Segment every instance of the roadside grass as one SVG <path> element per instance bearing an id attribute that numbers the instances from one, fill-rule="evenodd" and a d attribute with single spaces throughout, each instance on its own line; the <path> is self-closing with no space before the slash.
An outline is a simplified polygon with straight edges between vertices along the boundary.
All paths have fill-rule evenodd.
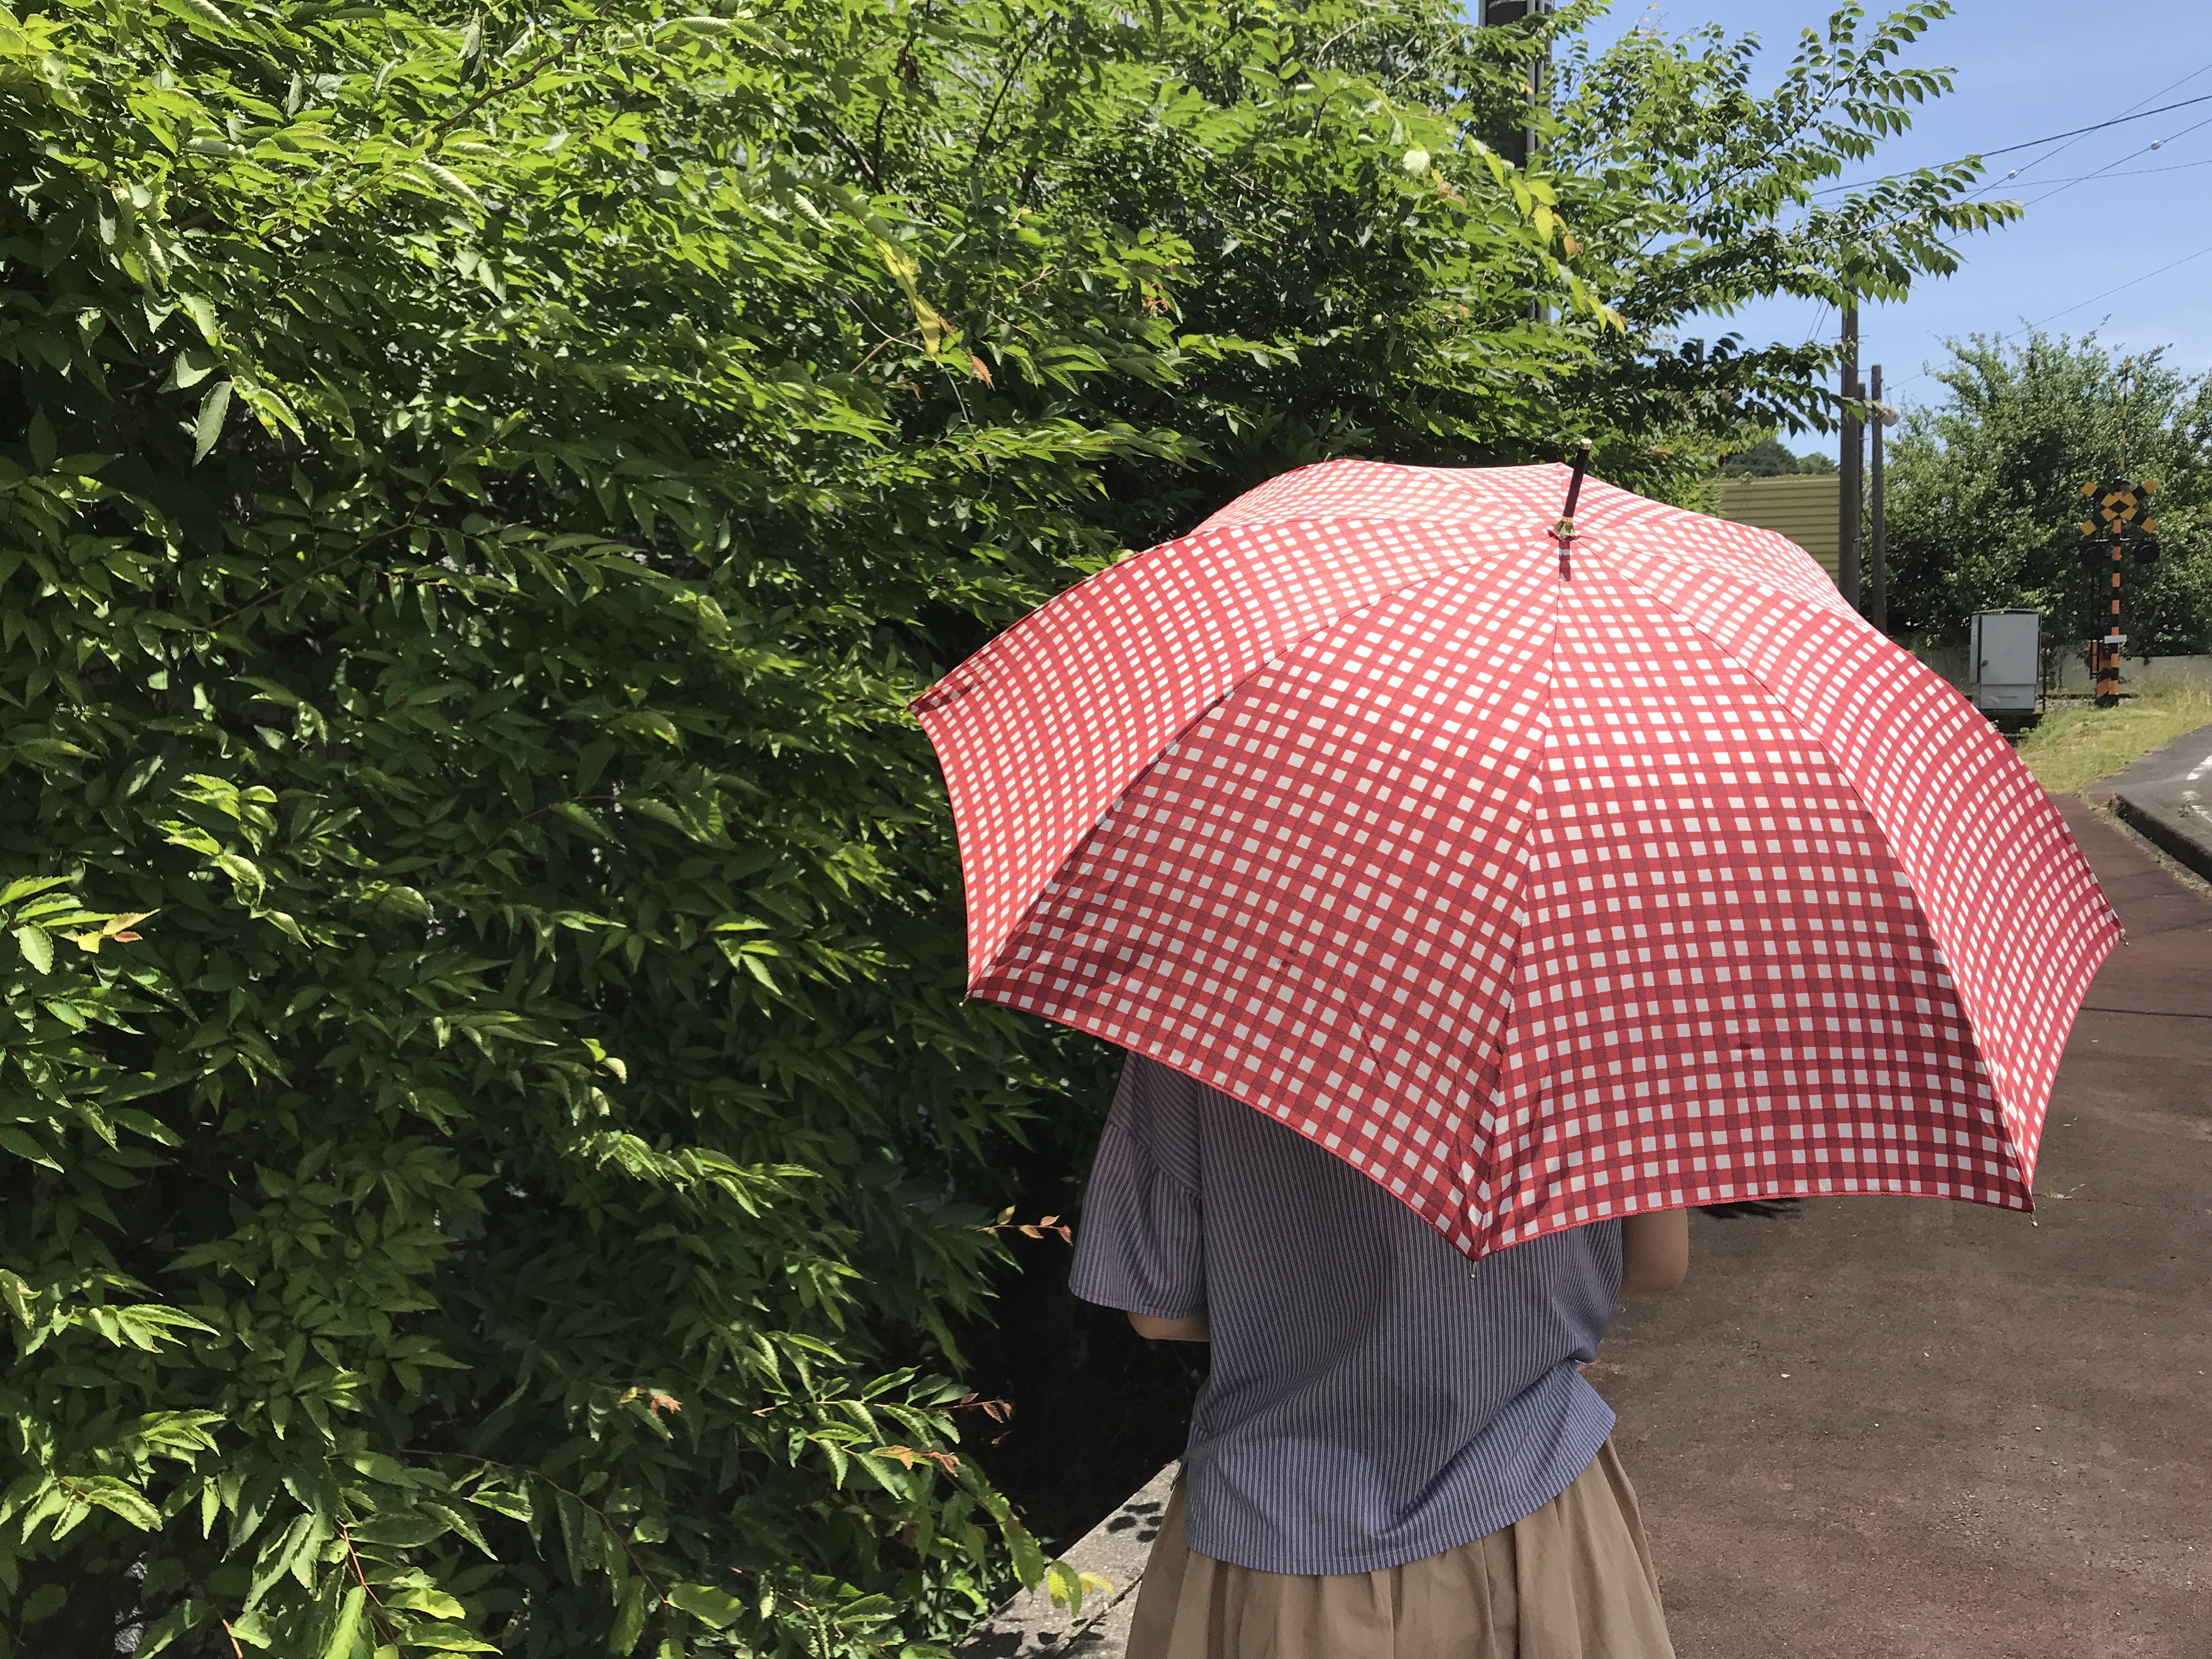
<path id="1" fill-rule="evenodd" d="M 2098 709 L 2086 702 L 2055 708 L 2019 741 L 2015 750 L 2039 781 L 2053 794 L 2074 793 L 2175 738 L 2212 721 L 2212 689 L 2187 685 L 2159 687 L 2132 695 L 2117 708 Z"/>

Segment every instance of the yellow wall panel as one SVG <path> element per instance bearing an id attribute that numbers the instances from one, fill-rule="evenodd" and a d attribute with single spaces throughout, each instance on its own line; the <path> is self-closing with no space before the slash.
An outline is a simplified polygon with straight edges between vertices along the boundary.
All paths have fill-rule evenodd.
<path id="1" fill-rule="evenodd" d="M 1838 474 L 1802 474 L 1766 478 L 1722 479 L 1719 487 L 1719 517 L 1777 532 L 1807 550 L 1833 578 L 1838 571 L 1840 479 Z"/>

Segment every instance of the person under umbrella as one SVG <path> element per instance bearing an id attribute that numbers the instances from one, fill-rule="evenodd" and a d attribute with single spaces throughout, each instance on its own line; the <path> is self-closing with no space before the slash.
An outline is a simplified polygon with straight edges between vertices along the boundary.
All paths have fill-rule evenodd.
<path id="1" fill-rule="evenodd" d="M 1122 1310 L 1146 1338 L 1212 1342 L 1208 1381 L 1194 1417 L 1188 1449 L 1139 1590 L 1128 1659 L 1668 1659 L 1671 1654 L 1655 1570 L 1629 1480 L 1609 1439 L 1614 1415 L 1577 1370 L 1594 1358 L 1620 1296 L 1674 1289 L 1689 1265 L 1686 1212 L 1644 1214 L 1547 1234 L 1474 1263 L 1383 1188 L 1285 1126 L 1156 1060 L 1128 1059 L 1085 1194 L 1071 1286 L 1084 1299 Z"/>
<path id="2" fill-rule="evenodd" d="M 945 771 L 967 883 L 970 993 L 1089 1031 L 1131 1051 L 1078 1242 L 1077 1291 L 1216 1346 L 1184 1470 L 1181 1550 L 1159 1558 L 1139 1604 L 1139 1656 L 1644 1659 L 1669 1650 L 1631 1492 L 1605 1445 L 1610 1416 L 1573 1370 L 1602 1334 L 1617 1292 L 1680 1279 L 1686 1206 L 1832 1193 L 1920 1194 L 2027 1209 L 2049 1089 L 2075 1009 L 2118 927 L 2063 821 L 2002 741 L 1957 693 L 1857 617 L 1807 554 L 1781 538 L 1594 485 L 1592 510 L 1554 521 L 1562 468 L 1435 469 L 1337 461 L 1283 476 L 1230 504 L 1194 533 L 1110 567 L 1001 635 L 915 703 Z"/>

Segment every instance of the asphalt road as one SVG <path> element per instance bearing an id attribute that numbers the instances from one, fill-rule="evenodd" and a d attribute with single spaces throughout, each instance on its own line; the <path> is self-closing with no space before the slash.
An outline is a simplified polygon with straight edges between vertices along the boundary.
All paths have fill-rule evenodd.
<path id="1" fill-rule="evenodd" d="M 2130 932 L 2093 985 L 2057 1082 L 2039 1171 L 2036 1218 L 1940 1200 L 1847 1199 L 1808 1201 L 1786 1219 L 1694 1220 L 1692 1279 L 1680 1292 L 1630 1303 L 1602 1350 L 1592 1378 L 1620 1413 L 1617 1439 L 1643 1498 L 1680 1659 L 2212 1659 L 2212 902 L 2177 880 L 2086 803 L 2060 802 Z"/>

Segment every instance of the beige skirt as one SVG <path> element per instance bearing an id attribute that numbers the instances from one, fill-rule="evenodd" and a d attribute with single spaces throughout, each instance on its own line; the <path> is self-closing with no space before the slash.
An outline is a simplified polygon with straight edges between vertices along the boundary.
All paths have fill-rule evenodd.
<path id="1" fill-rule="evenodd" d="M 1196 1554 L 1184 1544 L 1184 1490 L 1177 1480 L 1139 1589 L 1127 1659 L 1672 1659 L 1656 1575 L 1632 1488 L 1609 1441 L 1577 1480 L 1553 1501 L 1519 1522 L 1454 1549 L 1385 1571 L 1304 1577 L 1241 1568 Z"/>

